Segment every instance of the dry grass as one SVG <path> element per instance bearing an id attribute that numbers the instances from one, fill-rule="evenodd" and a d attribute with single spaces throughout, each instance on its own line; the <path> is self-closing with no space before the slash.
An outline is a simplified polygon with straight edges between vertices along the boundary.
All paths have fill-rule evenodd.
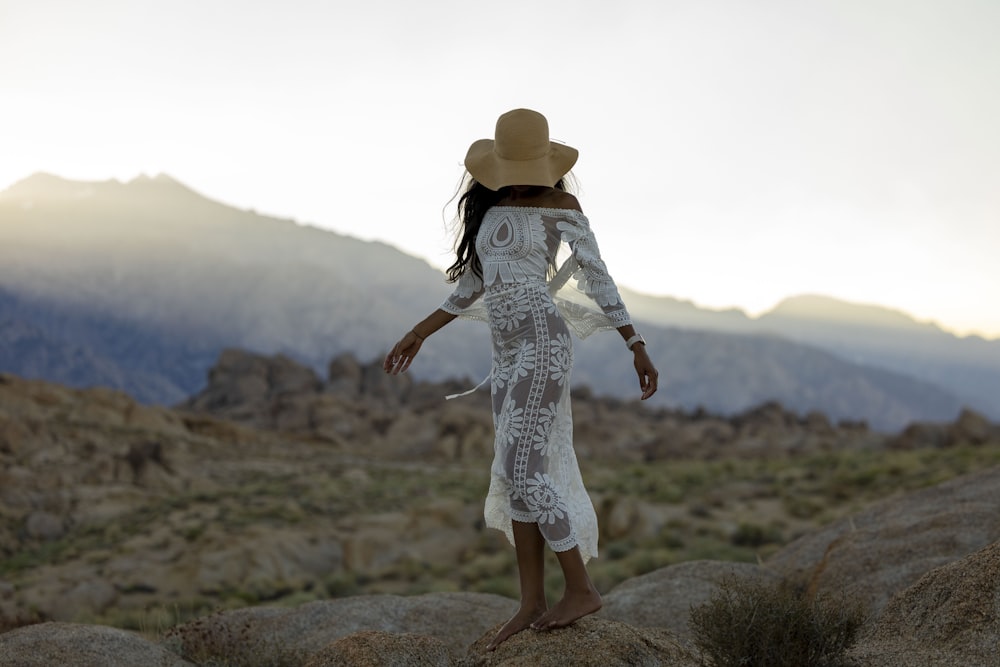
<path id="1" fill-rule="evenodd" d="M 704 660 L 713 667 L 837 667 L 848 664 L 844 654 L 855 641 L 867 617 L 861 607 L 844 599 L 826 598 L 809 598 L 799 588 L 786 583 L 778 585 L 730 578 L 721 582 L 720 587 L 707 603 L 692 609 L 689 624 L 695 646 L 700 650 Z"/>

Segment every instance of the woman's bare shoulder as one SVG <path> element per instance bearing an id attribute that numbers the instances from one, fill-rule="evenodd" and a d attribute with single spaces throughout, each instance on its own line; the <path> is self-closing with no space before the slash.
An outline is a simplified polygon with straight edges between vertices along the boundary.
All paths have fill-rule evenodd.
<path id="1" fill-rule="evenodd" d="M 533 192 L 506 197 L 498 202 L 497 206 L 506 206 L 548 209 L 571 210 L 583 213 L 579 203 L 573 194 L 553 188 L 535 188 Z"/>
<path id="2" fill-rule="evenodd" d="M 574 210 L 582 212 L 581 207 L 575 195 L 561 190 L 552 189 L 548 194 L 544 206 L 551 208 L 560 209 Z"/>

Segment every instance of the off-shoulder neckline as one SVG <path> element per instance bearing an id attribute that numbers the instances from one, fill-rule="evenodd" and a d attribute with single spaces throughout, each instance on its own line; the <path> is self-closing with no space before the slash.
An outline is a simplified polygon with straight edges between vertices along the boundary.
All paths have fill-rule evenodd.
<path id="1" fill-rule="evenodd" d="M 514 209 L 528 211 L 552 211 L 583 215 L 583 212 L 577 209 L 553 207 L 533 206 L 501 205 L 494 205 L 489 209 Z"/>

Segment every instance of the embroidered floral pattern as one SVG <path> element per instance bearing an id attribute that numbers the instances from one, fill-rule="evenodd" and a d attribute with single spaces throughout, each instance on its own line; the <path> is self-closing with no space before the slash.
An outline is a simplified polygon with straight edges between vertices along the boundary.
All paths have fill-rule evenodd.
<path id="1" fill-rule="evenodd" d="M 491 322 L 503 330 L 510 331 L 517 327 L 529 314 L 530 308 L 526 302 L 524 290 L 514 290 L 508 292 L 504 292 L 493 299 L 489 307 L 490 311 Z"/>
<path id="2" fill-rule="evenodd" d="M 514 403 L 510 403 L 505 406 L 498 419 L 496 425 L 497 437 L 502 440 L 505 440 L 508 445 L 512 445 L 520 436 L 524 421 L 523 408 L 515 407 Z"/>
<path id="3" fill-rule="evenodd" d="M 524 209 L 496 207 L 490 212 L 497 213 L 484 218 L 476 243 L 477 251 L 483 266 L 483 280 L 486 285 L 509 284 L 529 282 L 537 271 L 538 249 L 546 246 L 546 231 L 540 215 L 525 214 Z M 543 254 L 541 260 L 546 260 Z"/>
<path id="4" fill-rule="evenodd" d="M 455 293 L 461 298 L 468 299 L 474 295 L 483 291 L 483 282 L 481 278 L 476 275 L 474 271 L 467 271 L 460 276 Z"/>
<path id="5" fill-rule="evenodd" d="M 532 506 L 537 515 L 539 523 L 554 524 L 557 519 L 561 520 L 566 517 L 568 510 L 567 506 L 562 500 L 553 480 L 548 474 L 537 472 L 533 478 L 528 479 L 526 485 L 527 495 L 526 499 L 529 505 Z"/>
<path id="6" fill-rule="evenodd" d="M 491 374 L 491 389 L 494 394 L 505 387 L 515 369 L 516 357 L 510 350 L 494 347 L 493 362 Z"/>
<path id="7" fill-rule="evenodd" d="M 492 332 L 493 357 L 491 386 L 494 406 L 495 452 L 485 513 L 486 525 L 503 530 L 512 541 L 512 521 L 537 522 L 545 540 L 557 552 L 579 546 L 584 560 L 596 555 L 598 534 L 595 512 L 582 480 L 573 447 L 569 388 L 574 357 L 569 327 L 582 336 L 598 330 L 622 326 L 632 322 L 602 259 L 587 220 L 579 211 L 541 208 L 493 207 L 484 218 L 475 246 L 482 265 L 482 280 L 463 273 L 454 292 L 441 307 L 449 313 L 488 322 Z M 573 254 L 558 268 L 551 284 L 547 283 L 557 250 L 568 245 Z"/>
<path id="8" fill-rule="evenodd" d="M 536 350 L 536 345 L 532 342 L 521 340 L 515 340 L 511 346 L 514 353 L 514 359 L 512 371 L 512 376 L 516 379 L 520 377 L 527 377 L 530 371 L 535 368 Z"/>
<path id="9" fill-rule="evenodd" d="M 555 443 L 552 443 L 551 434 L 557 412 L 555 403 L 550 402 L 548 406 L 539 409 L 538 421 L 533 438 L 533 446 L 535 450 L 539 451 L 542 456 L 549 456 L 556 448 Z"/>
<path id="10" fill-rule="evenodd" d="M 586 220 L 575 224 L 568 222 L 561 222 L 556 225 L 563 235 L 563 240 L 569 243 L 579 267 L 573 276 L 577 281 L 577 288 L 596 302 L 609 316 L 614 317 L 613 312 L 624 309 L 624 305 L 604 262 L 601 258 L 596 240 Z"/>
<path id="11" fill-rule="evenodd" d="M 559 333 L 554 340 L 551 341 L 551 353 L 549 371 L 552 379 L 562 386 L 568 381 L 573 361 L 572 343 L 568 334 Z"/>

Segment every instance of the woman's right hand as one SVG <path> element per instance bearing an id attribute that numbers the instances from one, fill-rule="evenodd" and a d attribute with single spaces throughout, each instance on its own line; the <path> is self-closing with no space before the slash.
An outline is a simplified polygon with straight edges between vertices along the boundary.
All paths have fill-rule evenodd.
<path id="1" fill-rule="evenodd" d="M 647 354 L 644 343 L 637 343 L 633 346 L 634 358 L 634 366 L 638 376 L 640 387 L 642 391 L 641 400 L 645 400 L 652 396 L 657 390 L 658 386 L 658 372 Z"/>
<path id="2" fill-rule="evenodd" d="M 387 355 L 384 361 L 383 368 L 385 372 L 394 375 L 404 372 L 408 369 L 413 359 L 419 351 L 423 341 L 412 330 L 408 332 L 398 341 Z"/>

